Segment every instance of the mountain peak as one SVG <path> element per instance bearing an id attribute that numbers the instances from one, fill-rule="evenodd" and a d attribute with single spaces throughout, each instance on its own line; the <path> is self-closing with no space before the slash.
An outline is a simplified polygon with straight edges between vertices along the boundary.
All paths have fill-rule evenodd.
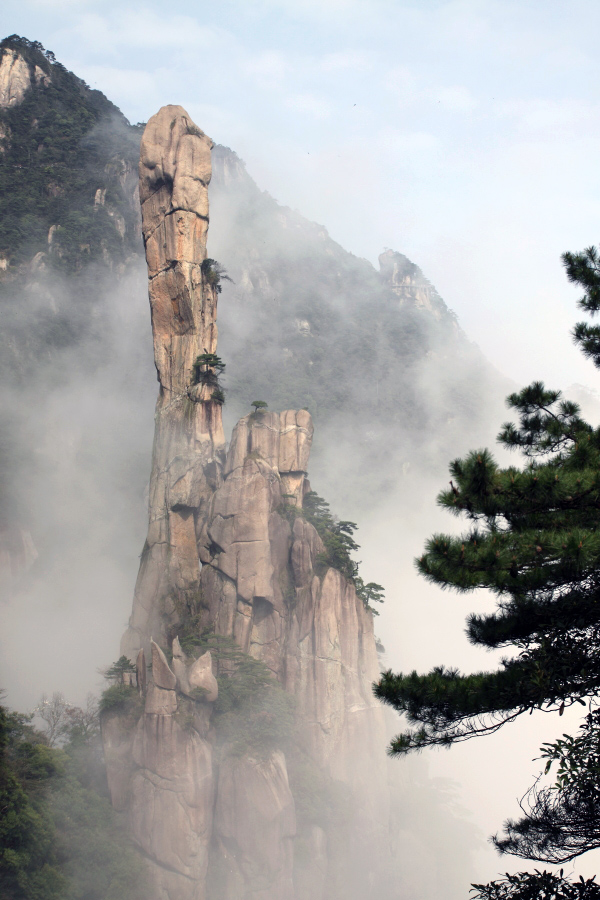
<path id="1" fill-rule="evenodd" d="M 384 282 L 400 300 L 400 304 L 407 304 L 427 310 L 437 318 L 453 315 L 429 280 L 425 277 L 421 269 L 402 253 L 386 248 L 378 258 L 381 276 Z"/>

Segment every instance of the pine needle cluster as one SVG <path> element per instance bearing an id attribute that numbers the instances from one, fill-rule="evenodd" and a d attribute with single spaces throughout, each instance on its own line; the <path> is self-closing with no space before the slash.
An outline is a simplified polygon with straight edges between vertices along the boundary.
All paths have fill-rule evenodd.
<path id="1" fill-rule="evenodd" d="M 519 420 L 505 424 L 498 437 L 500 444 L 523 453 L 523 466 L 500 467 L 488 450 L 477 450 L 451 463 L 449 488 L 440 493 L 438 501 L 443 508 L 467 520 L 469 528 L 462 536 L 433 535 L 416 563 L 418 571 L 434 584 L 464 592 L 486 587 L 497 596 L 497 609 L 490 615 L 471 614 L 466 629 L 470 643 L 487 648 L 510 648 L 511 652 L 497 670 L 466 675 L 440 665 L 425 675 L 384 673 L 375 688 L 376 695 L 407 716 L 415 727 L 402 733 L 391 743 L 391 753 L 403 753 L 431 745 L 447 745 L 493 730 L 534 708 L 563 710 L 565 706 L 594 696 L 600 689 L 600 430 L 581 418 L 579 407 L 538 381 L 507 399 Z M 586 289 L 580 306 L 592 314 L 600 309 L 600 270 L 597 251 L 592 247 L 581 254 L 564 254 L 568 277 Z M 600 367 L 600 332 L 588 325 L 577 325 L 574 331 L 575 340 L 586 345 L 596 365 Z"/>

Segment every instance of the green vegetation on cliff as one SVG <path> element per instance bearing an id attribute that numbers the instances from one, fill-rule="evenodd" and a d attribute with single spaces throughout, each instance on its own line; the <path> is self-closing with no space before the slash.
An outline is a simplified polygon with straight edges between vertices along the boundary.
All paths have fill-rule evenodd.
<path id="1" fill-rule="evenodd" d="M 245 753 L 262 755 L 286 744 L 292 733 L 294 725 L 294 699 L 282 689 L 265 663 L 243 652 L 233 638 L 215 633 L 213 629 L 201 629 L 199 615 L 189 615 L 174 629 L 172 637 L 177 636 L 185 655 L 196 659 L 208 650 L 217 662 L 219 694 L 213 708 L 212 723 L 215 728 L 219 745 L 227 748 L 227 752 L 241 755 Z"/>
<path id="2" fill-rule="evenodd" d="M 83 728 L 76 709 L 71 708 L 70 725 L 63 735 L 64 743 L 60 750 L 49 746 L 46 737 L 31 725 L 30 718 L 0 706 L 0 895 L 6 900 L 144 900 L 146 892 L 141 862 L 129 844 L 123 824 L 110 805 L 100 753 L 98 725 Z"/>
<path id="3" fill-rule="evenodd" d="M 323 543 L 324 550 L 316 559 L 316 573 L 322 575 L 330 567 L 336 569 L 355 586 L 357 594 L 364 604 L 373 614 L 378 615 L 372 604 L 384 602 L 384 587 L 376 582 L 365 583 L 359 572 L 360 563 L 353 559 L 352 554 L 360 548 L 353 536 L 358 527 L 356 523 L 345 520 L 339 520 L 330 510 L 330 504 L 314 491 L 310 491 L 304 495 L 302 507 L 284 505 L 280 511 L 291 523 L 298 517 L 306 519 L 316 530 Z"/>
<path id="4" fill-rule="evenodd" d="M 6 48 L 18 52 L 34 71 L 36 65 L 48 78 L 33 84 L 19 104 L 0 110 L 1 141 L 0 166 L 0 254 L 4 254 L 12 265 L 27 262 L 38 252 L 51 250 L 48 261 L 59 270 L 73 271 L 85 262 L 107 258 L 118 261 L 139 247 L 139 237 L 135 225 L 137 213 L 131 195 L 137 180 L 137 160 L 141 129 L 130 125 L 117 108 L 99 91 L 93 90 L 63 66 L 38 43 L 14 35 L 0 42 L 0 57 Z"/>

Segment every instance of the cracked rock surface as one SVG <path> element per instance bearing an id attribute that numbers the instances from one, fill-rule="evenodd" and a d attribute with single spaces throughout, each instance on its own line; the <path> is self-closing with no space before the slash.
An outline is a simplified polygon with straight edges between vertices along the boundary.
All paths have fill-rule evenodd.
<path id="1" fill-rule="evenodd" d="M 194 362 L 199 354 L 217 352 L 217 283 L 203 270 L 209 216 L 207 194 L 212 143 L 181 106 L 166 106 L 149 120 L 141 143 L 140 196 L 159 392 L 149 500 L 149 526 L 134 595 L 132 615 L 120 649 L 137 667 L 127 684 L 137 683 L 137 701 L 103 714 L 102 726 L 112 803 L 128 815 L 131 836 L 148 863 L 152 900 L 352 900 L 386 899 L 381 890 L 382 857 L 389 847 L 389 796 L 383 713 L 370 688 L 378 673 L 372 614 L 357 596 L 354 584 L 323 562 L 324 543 L 301 513 L 313 432 L 311 416 L 306 410 L 258 411 L 239 420 L 226 449 L 221 420 L 221 404 L 212 398 L 210 385 L 196 380 Z M 281 688 L 294 698 L 292 737 L 274 749 L 237 749 L 218 740 L 215 707 L 231 668 L 209 650 L 190 657 L 188 644 L 173 636 L 184 622 L 198 634 L 219 636 L 265 665 Z M 306 808 L 306 791 L 322 808 L 317 822 Z"/>

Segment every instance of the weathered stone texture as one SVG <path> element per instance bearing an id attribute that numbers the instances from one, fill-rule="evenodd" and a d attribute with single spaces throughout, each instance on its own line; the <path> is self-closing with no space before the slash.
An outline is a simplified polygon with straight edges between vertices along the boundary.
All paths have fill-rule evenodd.
<path id="1" fill-rule="evenodd" d="M 142 230 L 146 251 L 156 364 L 162 388 L 179 394 L 187 389 L 195 357 L 205 349 L 209 352 L 215 352 L 217 337 L 216 314 L 216 292 L 203 289 L 201 265 L 206 256 L 206 242 L 208 226 L 208 186 L 211 174 L 210 157 L 212 142 L 193 122 L 181 106 L 166 106 L 148 121 L 142 140 L 140 155 L 140 198 L 142 213 Z"/>
<path id="2" fill-rule="evenodd" d="M 31 86 L 31 77 L 28 62 L 15 50 L 7 48 L 3 51 L 0 61 L 0 108 L 14 107 L 20 103 Z"/>
<path id="3" fill-rule="evenodd" d="M 155 862 L 154 871 L 156 896 L 166 895 L 171 900 L 199 900 L 203 897 L 212 827 L 214 788 L 211 746 L 193 729 L 183 729 L 172 714 L 147 714 L 140 719 L 133 744 L 134 771 L 131 791 L 130 824 L 132 836 L 147 857 Z"/>
<path id="4" fill-rule="evenodd" d="M 313 429 L 308 411 L 256 412 L 238 421 L 226 455 L 219 404 L 211 400 L 210 386 L 194 382 L 193 364 L 198 353 L 216 351 L 217 291 L 201 271 L 206 252 L 211 141 L 195 126 L 181 107 L 165 107 L 149 121 L 141 144 L 140 187 L 156 364 L 160 383 L 150 491 L 148 535 L 141 562 L 129 627 L 121 651 L 136 660 L 137 682 L 145 707 L 134 730 L 125 716 L 102 718 L 112 803 L 128 812 L 132 837 L 148 860 L 153 900 L 204 900 L 210 887 L 210 900 L 361 900 L 373 897 L 388 819 L 382 710 L 371 695 L 371 684 L 378 674 L 372 618 L 347 579 L 324 563 L 324 542 L 302 514 Z M 241 650 L 264 662 L 283 689 L 296 697 L 296 749 L 331 786 L 341 786 L 352 800 L 343 840 L 327 825 L 301 822 L 298 836 L 295 803 L 283 750 L 235 749 L 217 742 L 213 712 L 220 688 L 216 677 L 231 673 L 232 661 L 207 653 L 188 659 L 178 639 L 168 638 L 183 623 L 233 640 Z M 147 684 L 145 653 L 151 652 L 152 674 Z M 299 840 L 305 852 L 295 860 L 294 847 Z"/>
<path id="5" fill-rule="evenodd" d="M 220 404 L 210 399 L 211 394 L 194 383 L 194 361 L 200 353 L 216 351 L 217 290 L 203 275 L 202 263 L 206 257 L 206 233 L 208 225 L 207 187 L 210 180 L 210 139 L 196 126 L 182 107 L 166 106 L 150 119 L 142 137 L 139 175 L 142 222 L 148 268 L 155 359 L 160 385 L 156 411 L 156 430 L 150 488 L 148 536 L 137 581 L 131 623 L 122 643 L 122 652 L 133 657 L 141 646 L 148 649 L 151 634 L 164 643 L 166 623 L 177 620 L 181 610 L 198 595 L 200 571 L 196 541 L 196 511 L 211 498 L 224 444 Z"/>
<path id="6" fill-rule="evenodd" d="M 282 752 L 276 751 L 266 758 L 228 756 L 220 766 L 214 831 L 220 858 L 216 863 L 226 872 L 222 894 L 230 900 L 243 900 L 250 897 L 260 900 L 293 900 L 293 851 L 292 842 L 296 832 L 294 800 L 289 787 L 285 758 Z"/>
<path id="7" fill-rule="evenodd" d="M 218 683 L 212 671 L 212 657 L 209 650 L 193 662 L 189 670 L 188 679 L 191 691 L 196 690 L 202 692 L 202 699 L 209 703 L 215 702 L 218 697 Z"/>

